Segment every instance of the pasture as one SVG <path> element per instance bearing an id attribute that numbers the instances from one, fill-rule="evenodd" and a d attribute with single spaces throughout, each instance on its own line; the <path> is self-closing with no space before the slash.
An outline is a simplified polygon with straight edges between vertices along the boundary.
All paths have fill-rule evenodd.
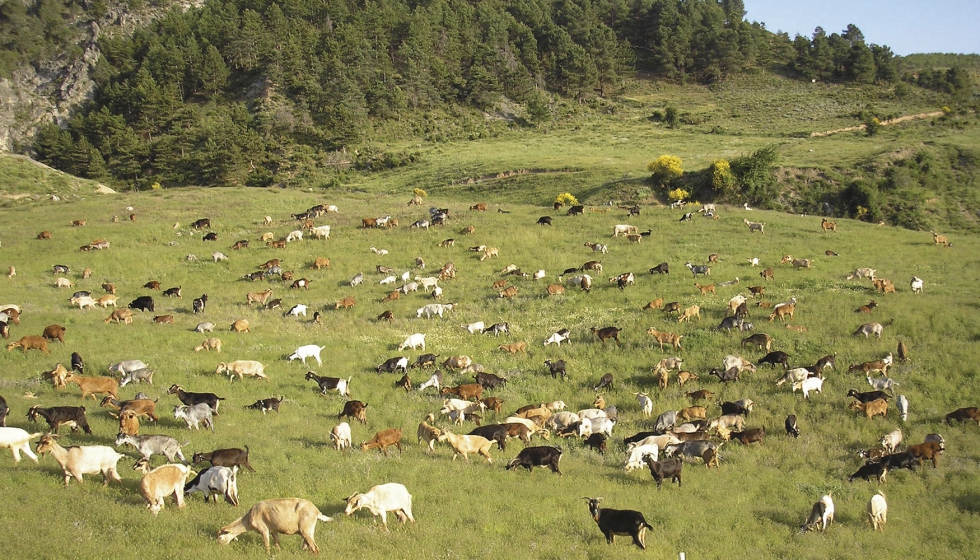
<path id="1" fill-rule="evenodd" d="M 87 374 L 105 374 L 108 363 L 139 358 L 157 370 L 153 383 L 123 387 L 122 399 L 140 390 L 159 400 L 160 426 L 142 422 L 141 434 L 163 433 L 187 442 L 184 453 L 249 445 L 254 472 L 239 473 L 240 506 L 205 504 L 197 493 L 178 511 L 170 501 L 157 518 L 147 511 L 137 491 L 134 450 L 118 464 L 125 484 L 102 487 L 97 475 L 65 488 L 53 457 L 14 464 L 8 450 L 0 450 L 0 484 L 6 496 L 0 543 L 29 557 L 179 556 L 195 551 L 217 559 L 263 555 L 260 536 L 249 532 L 227 547 L 216 542 L 215 533 L 261 499 L 306 497 L 336 521 L 317 526 L 317 541 L 324 557 L 405 558 L 674 558 L 682 550 L 690 558 L 969 557 L 980 529 L 980 434 L 975 424 L 944 425 L 946 412 L 980 403 L 977 375 L 977 236 L 946 231 L 954 247 L 937 248 L 928 234 L 838 219 L 838 233 L 821 233 L 820 218 L 721 208 L 719 220 L 678 221 L 684 211 L 645 206 L 635 218 L 613 205 L 577 216 L 520 202 L 501 204 L 473 187 L 432 194 L 422 207 L 405 206 L 412 194 L 310 193 L 278 190 L 196 189 L 79 197 L 69 202 L 34 201 L 6 209 L 0 233 L 0 271 L 15 265 L 17 276 L 0 278 L 2 301 L 24 307 L 20 325 L 12 325 L 11 341 L 58 323 L 68 328 L 65 344 L 50 343 L 51 354 L 1 352 L 0 391 L 12 409 L 7 425 L 43 432 L 24 418 L 29 406 L 79 405 L 78 387 L 57 391 L 39 377 L 76 351 L 85 358 Z M 426 333 L 426 353 L 467 355 L 510 382 L 489 394 L 505 400 L 504 411 L 560 398 L 573 411 L 591 407 L 599 377 L 610 371 L 616 382 L 603 396 L 619 409 L 619 420 L 604 458 L 573 439 L 551 440 L 564 449 L 561 478 L 545 470 L 505 471 L 522 444 L 514 440 L 487 465 L 479 456 L 452 461 L 452 449 L 439 443 L 431 456 L 415 445 L 416 425 L 443 402 L 432 390 L 408 393 L 393 386 L 401 374 L 375 373 L 376 366 L 394 355 L 414 359 L 422 352 L 396 349 L 409 333 Z M 647 469 L 623 473 L 623 437 L 651 428 L 656 414 L 692 405 L 685 393 L 701 388 L 716 392 L 708 416 L 718 416 L 717 402 L 750 398 L 757 404 L 745 425 L 767 428 L 763 444 L 724 443 L 720 469 L 706 470 L 699 460 L 685 464 L 682 489 L 667 482 L 659 492 Z M 744 334 L 716 330 L 730 297 L 765 284 L 767 301 L 799 300 L 792 324 L 807 327 L 802 333 L 767 320 L 768 310 L 750 307 L 754 333 L 767 332 L 796 368 L 837 352 L 838 371 L 828 371 L 823 392 L 804 398 L 774 383 L 783 372 L 764 366 L 728 385 L 707 374 L 731 353 L 755 362 L 765 353 L 739 344 Z M 890 510 L 884 534 L 871 531 L 864 508 L 878 484 L 846 480 L 862 463 L 857 452 L 899 427 L 908 443 L 919 443 L 927 433 L 942 433 L 948 446 L 937 468 L 891 472 L 884 488 Z M 846 367 L 893 353 L 902 340 L 913 361 L 896 364 L 890 373 L 911 403 L 909 421 L 902 423 L 892 405 L 886 417 L 869 420 L 847 408 L 847 389 L 870 390 L 866 381 Z M 445 319 L 416 319 L 416 310 L 433 300 L 421 291 L 381 304 L 393 287 L 378 285 L 377 264 L 430 277 L 446 262 L 456 263 L 458 278 L 443 282 L 443 301 L 459 304 Z M 387 534 L 365 511 L 344 518 L 343 498 L 385 482 L 402 482 L 413 495 L 416 524 L 400 525 L 391 517 Z M 352 421 L 354 450 L 336 452 L 327 437 L 344 403 L 339 395 L 320 396 L 305 372 L 351 379 L 351 397 L 368 404 L 366 425 Z M 622 536 L 610 548 L 589 515 L 583 496 L 603 496 L 603 507 L 641 510 L 651 526 L 643 553 Z M 102 295 L 101 282 L 116 283 L 121 307 L 139 295 L 153 295 L 156 313 L 135 312 L 132 326 L 102 323 L 111 310 L 79 310 L 66 301 L 76 289 Z M 178 399 L 164 392 L 173 383 L 224 397 L 214 431 L 190 431 L 171 414 Z M 330 241 L 306 239 L 276 250 L 257 240 L 267 230 L 282 238 L 300 225 L 289 216 L 316 204 L 336 204 L 341 211 L 314 220 L 332 227 Z M 544 288 L 562 271 L 595 258 L 604 265 L 590 294 L 572 288 L 549 298 Z M 112 445 L 117 421 L 91 400 L 85 404 L 94 435 L 63 434 L 62 445 Z M 797 534 L 813 503 L 830 490 L 837 505 L 836 524 L 825 534 Z M 700 380 L 659 390 L 651 368 L 662 358 L 677 355 Z M 278 280 L 250 282 L 241 278 L 274 257 L 310 287 L 298 291 Z M 701 321 L 683 323 L 642 306 L 655 298 L 701 306 Z M 262 361 L 271 382 L 215 375 L 218 361 Z M 403 429 L 403 452 L 361 451 L 357 445 L 389 426 Z M 882 296 L 865 280 L 844 280 L 858 266 L 893 280 L 899 293 Z M 649 327 L 683 334 L 683 352 L 663 353 L 646 332 Z M 407 227 L 433 206 L 451 208 L 449 224 L 424 230 Z M 246 305 L 246 293 L 269 289 L 284 302 L 281 311 Z M 510 336 L 470 335 L 461 324 L 510 322 Z M 323 345 L 323 365 L 285 360 L 297 346 Z M 635 244 L 612 236 L 612 226 L 624 222 L 652 232 Z M 261 398 L 286 396 L 279 414 L 242 409 Z M 397 217 L 401 226 L 388 230 L 359 228 L 362 217 Z M 284 536 L 277 557 L 304 557 L 299 536 Z M 886 324 L 881 341 L 851 335 L 868 320 Z M 553 380 L 542 363 L 547 359 L 565 359 L 570 381 Z M 622 345 L 598 342 L 589 328 L 620 327 Z M 683 263 L 705 264 L 711 253 L 720 255 L 709 276 L 694 279 Z M 183 291 L 182 299 L 167 298 L 142 286 L 151 279 Z M 219 240 L 206 243 L 190 223 L 208 216 Z M 74 289 L 55 288 L 54 264 L 69 265 Z M 654 401 L 654 417 L 644 419 L 632 393 L 644 390 Z M 547 271 L 539 281 L 499 274 L 511 262 L 527 272 Z M 500 298 L 490 285 L 502 277 L 519 290 L 513 299 Z M 542 346 L 548 335 L 563 327 L 571 330 L 570 344 Z M 782 420 L 791 412 L 799 418 L 800 439 L 785 436 Z M 223 340 L 221 354 L 192 350 L 210 335 Z M 737 279 L 740 283 L 703 296 L 693 286 Z M 608 278 L 632 270 L 637 284 L 620 291 Z M 786 254 L 815 261 L 808 271 L 778 263 Z M 499 257 L 480 262 L 469 246 L 499 247 Z M 100 237 L 111 241 L 110 250 L 83 252 L 78 248 Z M 208 293 L 206 313 L 192 314 L 191 299 Z M 527 341 L 528 353 L 508 354 L 497 346 Z M 913 296 L 908 285 L 912 275 L 925 279 L 925 293 Z M 311 307 L 306 318 L 283 316 L 297 302 Z M 765 234 L 750 234 L 742 219 L 766 222 Z M 248 318 L 251 333 L 230 333 L 229 324 Z M 447 385 L 473 381 L 443 368 Z M 213 335 L 192 332 L 201 320 L 216 324 Z M 584 242 L 607 243 L 609 254 L 593 254 Z M 669 276 L 646 273 L 661 261 L 670 263 Z M 175 325 L 154 324 L 152 315 L 174 314 Z M 870 316 L 854 312 L 873 298 L 879 304 Z M 330 269 L 310 270 L 315 257 L 329 257 Z M 350 310 L 333 308 L 346 295 L 357 299 Z M 414 383 L 426 380 L 432 370 L 408 372 Z M 395 314 L 392 324 L 375 320 L 387 308 Z M 487 213 L 466 210 L 476 202 L 489 202 Z M 758 275 L 767 266 L 776 269 L 771 282 Z M 251 248 L 231 251 L 233 243 L 246 238 Z M 540 216 L 553 216 L 553 226 L 535 225 Z M 366 276 L 362 286 L 348 285 L 357 272 Z M 424 272 L 413 269 L 416 256 L 428 263 Z M 226 253 L 228 261 L 212 262 L 213 251 Z M 41 230 L 52 231 L 52 240 L 34 239 Z M 475 426 L 468 422 L 452 431 L 466 434 Z M 455 247 L 437 246 L 446 238 L 456 238 Z"/>

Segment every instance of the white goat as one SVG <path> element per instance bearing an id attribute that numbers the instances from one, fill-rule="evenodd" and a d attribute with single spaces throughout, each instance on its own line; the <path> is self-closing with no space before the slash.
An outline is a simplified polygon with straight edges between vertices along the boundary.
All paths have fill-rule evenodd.
<path id="1" fill-rule="evenodd" d="M 38 461 L 37 456 L 30 450 L 30 440 L 43 436 L 41 432 L 30 434 L 23 429 L 12 427 L 0 427 L 0 448 L 11 448 L 14 457 L 15 463 L 20 461 L 20 452 L 22 451 L 29 457 L 36 462 Z"/>
<path id="2" fill-rule="evenodd" d="M 56 440 L 57 434 L 45 434 L 37 444 L 37 453 L 41 455 L 50 452 L 62 469 L 64 474 L 64 482 L 67 487 L 70 479 L 74 477 L 80 484 L 83 480 L 82 474 L 90 474 L 101 473 L 103 477 L 103 485 L 107 485 L 110 479 L 121 483 L 122 481 L 117 471 L 117 462 L 125 455 L 118 453 L 109 446 L 75 446 L 67 448 L 62 447 Z"/>
<path id="3" fill-rule="evenodd" d="M 361 508 L 366 509 L 374 515 L 380 517 L 385 528 L 387 531 L 386 512 L 394 512 L 398 519 L 403 523 L 407 521 L 415 522 L 412 512 L 412 497 L 404 485 L 397 483 L 388 483 L 372 487 L 367 493 L 355 493 L 346 499 L 347 504 L 344 514 L 349 516 Z"/>

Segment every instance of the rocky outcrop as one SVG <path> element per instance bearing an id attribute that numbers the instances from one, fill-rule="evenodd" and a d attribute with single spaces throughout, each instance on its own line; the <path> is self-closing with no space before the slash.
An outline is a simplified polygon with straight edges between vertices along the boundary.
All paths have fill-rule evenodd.
<path id="1" fill-rule="evenodd" d="M 184 10 L 203 6 L 205 0 L 190 0 L 182 2 L 156 2 L 138 11 L 132 11 L 123 3 L 110 2 L 110 7 L 98 21 L 93 21 L 83 12 L 79 19 L 71 24 L 78 32 L 75 43 L 83 53 L 78 57 L 69 57 L 65 54 L 34 66 L 24 65 L 14 71 L 10 79 L 0 79 L 0 151 L 20 151 L 31 142 L 38 126 L 49 122 L 64 123 L 81 104 L 93 97 L 95 85 L 90 76 L 100 57 L 97 41 L 103 35 L 128 34 L 160 17 L 174 5 Z"/>

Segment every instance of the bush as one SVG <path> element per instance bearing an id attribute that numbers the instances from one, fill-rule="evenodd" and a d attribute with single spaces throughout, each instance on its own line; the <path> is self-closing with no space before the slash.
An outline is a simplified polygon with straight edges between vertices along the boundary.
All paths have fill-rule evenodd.
<path id="1" fill-rule="evenodd" d="M 684 200 L 689 196 L 689 192 L 681 188 L 678 188 L 668 192 L 668 197 L 672 202 L 676 202 Z"/>
<path id="2" fill-rule="evenodd" d="M 554 203 L 558 205 L 578 205 L 579 203 L 575 196 L 567 192 L 565 192 L 557 196 Z"/>
<path id="3" fill-rule="evenodd" d="M 736 186 L 735 178 L 731 171 L 730 164 L 726 159 L 720 159 L 713 162 L 711 169 L 711 184 L 713 189 L 727 195 L 733 194 Z"/>
<path id="4" fill-rule="evenodd" d="M 653 174 L 653 178 L 666 185 L 672 181 L 683 176 L 684 171 L 682 167 L 682 161 L 679 157 L 671 155 L 663 155 L 648 164 L 647 169 Z"/>

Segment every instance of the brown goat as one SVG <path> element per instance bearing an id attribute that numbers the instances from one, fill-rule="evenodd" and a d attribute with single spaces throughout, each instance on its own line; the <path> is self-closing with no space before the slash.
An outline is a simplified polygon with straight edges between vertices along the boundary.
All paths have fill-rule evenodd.
<path id="1" fill-rule="evenodd" d="M 379 448 L 383 455 L 387 455 L 386 449 L 392 445 L 396 446 L 401 454 L 401 450 L 402 431 L 397 428 L 389 428 L 384 430 L 377 432 L 373 438 L 366 442 L 362 443 L 361 449 L 365 451 L 372 448 Z"/>
<path id="2" fill-rule="evenodd" d="M 108 393 L 114 398 L 118 399 L 118 382 L 115 378 L 109 377 L 81 377 L 70 372 L 65 378 L 65 383 L 76 383 L 80 388 L 82 393 L 81 398 L 83 400 L 90 395 L 98 402 L 97 394 Z"/>
<path id="3" fill-rule="evenodd" d="M 23 337 L 17 341 L 7 345 L 8 352 L 19 346 L 25 354 L 27 350 L 33 349 L 42 351 L 44 353 L 51 354 L 50 350 L 48 348 L 47 341 L 43 336 L 29 335 Z"/>

